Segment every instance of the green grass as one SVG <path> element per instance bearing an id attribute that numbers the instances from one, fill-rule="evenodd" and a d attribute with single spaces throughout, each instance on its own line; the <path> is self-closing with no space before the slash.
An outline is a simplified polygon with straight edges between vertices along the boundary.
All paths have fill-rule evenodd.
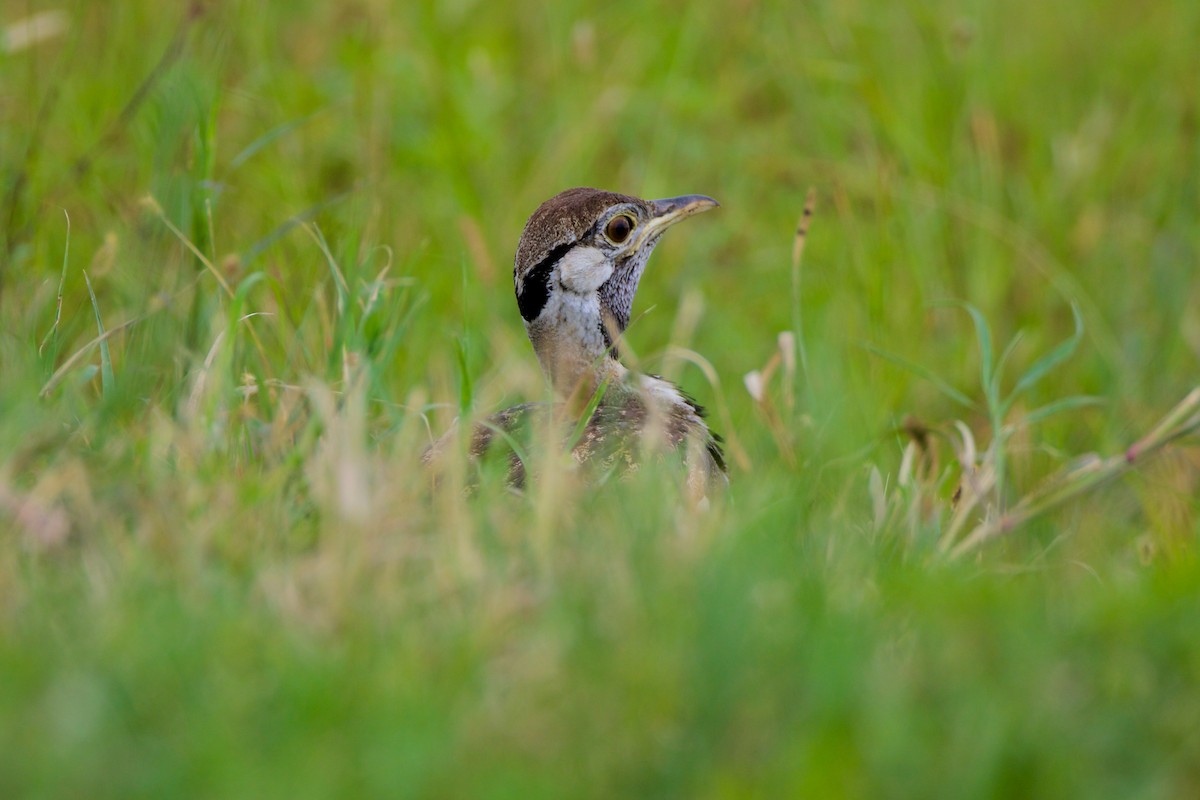
<path id="1" fill-rule="evenodd" d="M 1200 793 L 1200 473 L 1195 397 L 1168 415 L 1200 382 L 1199 4 L 1178 0 L 1156 3 L 673 3 L 203 3 L 189 12 L 160 3 L 16 2 L 0 9 L 0 28 L 57 7 L 70 26 L 37 45 L 0 47 L 0 796 L 13 797 L 247 796 L 686 797 L 1193 797 Z M 679 472 L 650 464 L 632 479 L 589 488 L 544 451 L 545 480 L 515 496 L 489 468 L 469 501 L 461 458 L 436 487 L 418 463 L 422 449 L 460 414 L 479 415 L 546 392 L 513 302 L 509 264 L 524 219 L 543 198 L 578 184 L 654 197 L 706 192 L 723 207 L 672 230 L 652 260 L 639 294 L 628 348 L 643 368 L 674 376 L 707 406 L 730 444 L 731 490 L 705 514 L 690 508 Z M 793 264 L 793 232 L 811 186 L 817 201 L 801 264 Z"/>

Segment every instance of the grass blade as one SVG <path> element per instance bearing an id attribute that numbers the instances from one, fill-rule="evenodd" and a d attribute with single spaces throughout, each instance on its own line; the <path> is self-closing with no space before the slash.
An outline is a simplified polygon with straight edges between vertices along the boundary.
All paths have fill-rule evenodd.
<path id="1" fill-rule="evenodd" d="M 38 353 L 41 355 L 48 341 L 53 341 L 54 345 L 52 355 L 57 352 L 57 331 L 60 323 L 61 317 L 65 284 L 69 261 L 69 248 L 71 229 L 70 217 L 67 211 L 63 209 L 66 220 L 67 230 L 60 280 L 57 293 L 55 317 L 51 327 L 39 346 Z"/>
<path id="2" fill-rule="evenodd" d="M 1035 424 L 1055 414 L 1073 409 L 1101 405 L 1105 402 L 1103 398 L 1092 396 L 1073 396 L 1056 401 L 1040 407 L 1028 413 L 1025 417 L 1025 422 L 1030 425 Z"/>
<path id="3" fill-rule="evenodd" d="M 568 442 L 567 450 L 572 451 L 581 439 L 593 415 L 598 408 L 609 386 L 609 379 L 605 378 L 599 385 L 578 419 L 574 430 Z"/>
<path id="4" fill-rule="evenodd" d="M 875 355 L 893 363 L 929 382 L 942 393 L 959 404 L 969 409 L 973 409 L 977 406 L 971 399 L 926 368 L 900 356 L 868 342 L 859 342 L 860 346 Z"/>
<path id="5" fill-rule="evenodd" d="M 312 205 L 293 215 L 247 249 L 241 263 L 247 266 L 254 262 L 270 247 L 297 227 L 302 226 L 320 213 L 347 198 L 354 192 L 355 187 Z"/>
<path id="6" fill-rule="evenodd" d="M 302 117 L 276 126 L 257 138 L 237 154 L 231 161 L 229 165 L 230 173 L 235 170 L 264 148 L 306 124 L 324 111 L 322 109 Z"/>
<path id="7" fill-rule="evenodd" d="M 317 225 L 313 223 L 305 226 L 306 230 L 317 244 L 323 255 L 334 280 L 337 296 L 337 307 L 339 327 L 342 323 L 350 300 L 350 291 L 348 283 L 328 245 L 327 241 Z"/>
<path id="8" fill-rule="evenodd" d="M 1084 328 L 1081 313 L 1077 303 L 1072 302 L 1071 307 L 1074 320 L 1074 331 L 1070 337 L 1034 363 L 1018 382 L 1008 399 L 1009 403 L 1044 377 L 1050 370 L 1070 357 L 1074 352 L 1081 340 Z"/>
<path id="9" fill-rule="evenodd" d="M 994 368 L 992 381 L 994 385 L 999 385 L 1005 367 L 1023 338 L 1023 333 L 1019 330 L 1012 338 L 998 359 Z"/>
<path id="10" fill-rule="evenodd" d="M 102 394 L 107 397 L 115 385 L 114 375 L 111 360 L 109 347 L 96 296 L 89 278 L 85 269 L 83 274 L 93 308 L 98 329 L 101 362 Z"/>
<path id="11" fill-rule="evenodd" d="M 993 369 L 994 357 L 992 338 L 989 326 L 981 311 L 973 305 L 964 301 L 948 300 L 937 304 L 960 308 L 965 311 L 971 316 L 975 329 L 980 352 L 981 364 L 980 368 L 982 385 L 990 406 L 994 406 L 998 396 L 996 381 L 998 377 Z"/>
<path id="12" fill-rule="evenodd" d="M 460 385 L 460 413 L 466 413 L 471 407 L 473 400 L 473 382 L 469 367 L 469 345 L 465 335 L 456 340 L 456 363 L 459 371 Z"/>
<path id="13" fill-rule="evenodd" d="M 816 195 L 816 187 L 810 187 L 807 193 L 801 216 L 797 224 L 793 241 L 791 282 L 792 286 L 792 326 L 803 377 L 808 380 L 808 360 L 803 327 L 801 285 L 803 256 L 810 223 L 815 209 Z"/>

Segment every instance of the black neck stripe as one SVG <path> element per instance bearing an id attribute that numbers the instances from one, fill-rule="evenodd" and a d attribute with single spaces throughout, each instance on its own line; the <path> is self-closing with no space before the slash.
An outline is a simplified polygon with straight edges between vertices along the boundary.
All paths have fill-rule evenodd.
<path id="1" fill-rule="evenodd" d="M 602 335 L 606 350 L 611 358 L 615 359 L 619 359 L 619 351 L 612 339 L 610 334 L 609 327 L 602 319 L 599 327 Z"/>
<path id="2" fill-rule="evenodd" d="M 538 317 L 548 301 L 550 292 L 550 280 L 553 269 L 569 250 L 574 246 L 575 242 L 568 242 L 555 247 L 539 262 L 527 272 L 524 278 L 521 291 L 517 292 L 517 299 L 520 312 L 525 322 L 531 322 Z"/>

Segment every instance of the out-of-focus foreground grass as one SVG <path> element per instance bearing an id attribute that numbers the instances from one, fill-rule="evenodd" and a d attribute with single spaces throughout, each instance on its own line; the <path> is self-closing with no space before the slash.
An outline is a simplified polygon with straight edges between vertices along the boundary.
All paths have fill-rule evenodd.
<path id="1" fill-rule="evenodd" d="M 1200 4 L 1004 2 L 422 3 L 13 3 L 0 8 L 0 779 L 1 796 L 984 796 L 1193 797 L 1200 793 L 1200 564 L 1195 439 L 1181 438 L 1111 482 L 1000 525 L 1054 486 L 1073 487 L 1145 434 L 1198 383 L 1200 351 Z M 435 488 L 418 465 L 421 449 L 458 417 L 545 393 L 513 301 L 509 261 L 525 217 L 543 198 L 578 184 L 653 197 L 703 191 L 724 205 L 670 232 L 643 280 L 628 348 L 642 368 L 674 376 L 706 405 L 730 444 L 732 490 L 703 514 L 681 501 L 678 475 L 651 465 L 630 480 L 588 487 L 547 453 L 546 481 L 514 496 L 490 473 L 467 500 L 461 463 Z M 792 234 L 810 186 L 818 203 L 803 259 L 794 265 Z"/>

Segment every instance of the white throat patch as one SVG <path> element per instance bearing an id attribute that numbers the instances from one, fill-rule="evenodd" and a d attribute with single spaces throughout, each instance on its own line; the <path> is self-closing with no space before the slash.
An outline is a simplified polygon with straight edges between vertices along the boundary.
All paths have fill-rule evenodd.
<path id="1" fill-rule="evenodd" d="M 580 294 L 594 293 L 612 276 L 612 264 L 602 251 L 594 247 L 577 246 L 570 250 L 559 263 L 559 271 L 561 283 L 567 290 Z"/>

